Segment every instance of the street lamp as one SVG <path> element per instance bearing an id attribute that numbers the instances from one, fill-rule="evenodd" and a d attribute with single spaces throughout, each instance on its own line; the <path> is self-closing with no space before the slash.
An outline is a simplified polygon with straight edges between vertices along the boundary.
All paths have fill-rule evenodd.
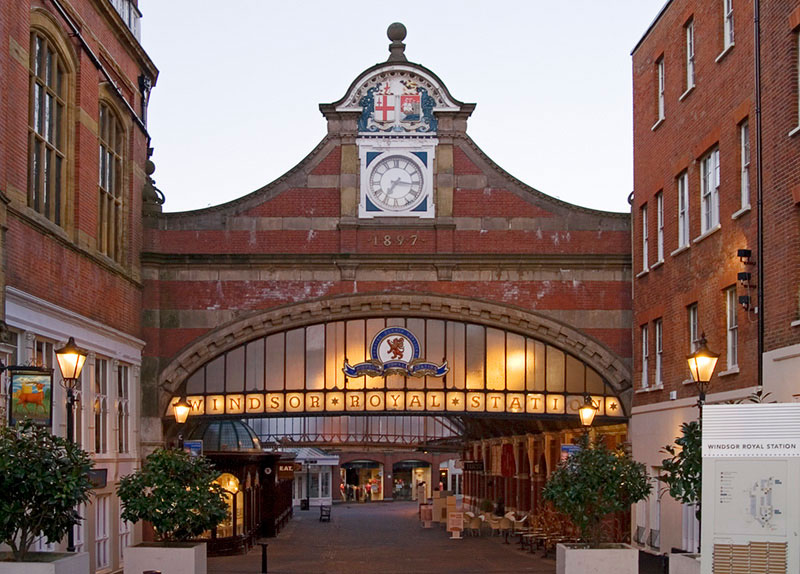
<path id="1" fill-rule="evenodd" d="M 692 378 L 697 387 L 699 395 L 698 400 L 698 406 L 700 410 L 700 415 L 702 418 L 702 407 L 705 402 L 706 394 L 716 364 L 720 355 L 712 352 L 708 348 L 704 332 L 698 342 L 698 347 L 695 352 L 688 356 L 687 358 Z"/>
<path id="2" fill-rule="evenodd" d="M 173 413 L 177 424 L 182 425 L 185 423 L 191 410 L 191 406 L 186 399 L 185 396 L 181 396 L 178 402 L 173 405 Z M 178 448 L 183 449 L 183 436 L 182 432 L 179 432 L 178 437 Z"/>
<path id="3" fill-rule="evenodd" d="M 73 337 L 69 337 L 68 341 L 62 348 L 55 350 L 56 357 L 62 379 L 61 383 L 67 392 L 67 438 L 70 442 L 74 442 L 74 419 L 75 391 L 88 353 L 76 345 Z M 74 539 L 74 528 L 69 528 L 68 537 L 67 552 L 75 552 Z"/>
<path id="4" fill-rule="evenodd" d="M 587 433 L 598 410 L 591 397 L 587 394 L 584 398 L 584 403 L 578 410 L 581 423 Z"/>

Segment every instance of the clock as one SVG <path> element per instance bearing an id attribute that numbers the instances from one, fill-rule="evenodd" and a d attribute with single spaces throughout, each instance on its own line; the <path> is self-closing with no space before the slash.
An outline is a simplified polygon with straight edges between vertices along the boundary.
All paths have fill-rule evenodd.
<path id="1" fill-rule="evenodd" d="M 389 155 L 375 161 L 369 170 L 367 192 L 371 201 L 382 209 L 393 212 L 407 210 L 419 202 L 423 196 L 424 182 L 423 169 L 408 155 Z"/>

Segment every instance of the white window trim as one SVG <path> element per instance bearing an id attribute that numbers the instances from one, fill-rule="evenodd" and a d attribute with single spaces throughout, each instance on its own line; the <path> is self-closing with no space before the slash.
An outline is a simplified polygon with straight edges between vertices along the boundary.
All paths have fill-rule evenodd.
<path id="1" fill-rule="evenodd" d="M 728 372 L 734 368 L 738 367 L 738 316 L 737 318 L 738 304 L 736 286 L 726 289 L 726 355 L 727 359 L 726 363 Z"/>
<path id="2" fill-rule="evenodd" d="M 641 328 L 641 336 L 640 336 L 642 347 L 642 353 L 641 388 L 645 389 L 649 387 L 648 373 L 649 369 L 648 358 L 649 360 L 649 340 L 648 325 L 643 325 Z"/>
<path id="3" fill-rule="evenodd" d="M 735 32 L 734 27 L 735 23 L 733 13 L 733 0 L 723 0 L 723 33 L 724 51 L 726 51 L 733 47 L 735 42 Z"/>
<path id="4" fill-rule="evenodd" d="M 750 145 L 750 138 L 749 123 L 747 119 L 739 125 L 740 143 L 740 186 L 741 206 L 740 211 L 750 206 L 750 164 L 752 159 Z"/>
<path id="5" fill-rule="evenodd" d="M 719 148 L 720 147 L 716 146 L 700 159 L 700 184 L 701 226 L 701 236 L 704 235 L 720 223 L 719 214 L 719 203 L 720 173 Z"/>
<path id="6" fill-rule="evenodd" d="M 686 89 L 680 99 L 681 99 L 691 91 L 695 85 L 695 61 L 694 38 L 694 20 L 692 19 L 685 25 L 686 55 Z"/>
<path id="7" fill-rule="evenodd" d="M 663 387 L 663 323 L 662 319 L 655 320 L 655 343 L 656 359 L 654 383 L 656 387 Z"/>
<path id="8" fill-rule="evenodd" d="M 699 330 L 699 313 L 697 303 L 691 305 L 687 307 L 688 316 L 689 330 L 690 348 L 689 352 L 692 353 L 697 350 L 697 343 L 700 337 Z"/>
<path id="9" fill-rule="evenodd" d="M 110 510 L 111 494 L 104 494 L 102 495 L 97 495 L 94 502 L 95 510 L 95 561 L 96 571 L 106 570 L 111 567 L 109 524 L 110 520 Z"/>
<path id="10" fill-rule="evenodd" d="M 664 203 L 663 192 L 659 192 L 656 196 L 657 204 L 657 263 L 663 263 L 664 259 Z"/>
<path id="11" fill-rule="evenodd" d="M 649 270 L 649 248 L 648 225 L 648 209 L 647 204 L 642 206 L 640 211 L 642 223 L 642 271 L 646 271 Z"/>
<path id="12" fill-rule="evenodd" d="M 665 70 L 664 57 L 662 56 L 656 63 L 657 72 L 658 108 L 658 120 L 652 129 L 655 129 L 665 118 Z"/>
<path id="13" fill-rule="evenodd" d="M 691 244 L 690 237 L 690 222 L 689 199 L 689 191 L 688 172 L 684 171 L 678 178 L 678 240 L 679 248 L 686 248 Z M 681 206 L 683 206 L 683 215 L 681 212 Z M 676 251 L 671 254 L 675 255 Z"/>

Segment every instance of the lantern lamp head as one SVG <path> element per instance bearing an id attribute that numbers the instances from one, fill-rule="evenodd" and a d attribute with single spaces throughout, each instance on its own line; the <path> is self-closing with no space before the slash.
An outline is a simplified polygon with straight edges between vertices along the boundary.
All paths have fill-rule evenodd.
<path id="1" fill-rule="evenodd" d="M 584 398 L 584 403 L 578 410 L 581 423 L 586 428 L 590 427 L 596 414 L 598 409 L 591 397 L 587 394 Z"/>
<path id="2" fill-rule="evenodd" d="M 69 337 L 68 342 L 62 347 L 55 350 L 56 357 L 61 374 L 66 386 L 70 384 L 74 385 L 76 380 L 80 378 L 81 372 L 87 357 L 87 352 L 76 345 L 73 337 Z"/>
<path id="3" fill-rule="evenodd" d="M 185 423 L 188 417 L 191 410 L 191 405 L 187 401 L 185 397 L 181 397 L 179 401 L 173 405 L 173 412 L 177 423 L 181 424 Z"/>
<path id="4" fill-rule="evenodd" d="M 704 334 L 702 334 L 696 351 L 687 357 L 691 375 L 693 380 L 703 395 L 710 380 L 720 355 L 712 352 L 708 349 L 706 339 Z"/>

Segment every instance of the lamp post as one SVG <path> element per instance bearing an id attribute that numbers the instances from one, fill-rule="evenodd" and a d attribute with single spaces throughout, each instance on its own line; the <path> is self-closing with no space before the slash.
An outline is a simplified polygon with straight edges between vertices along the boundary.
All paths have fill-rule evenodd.
<path id="1" fill-rule="evenodd" d="M 694 353 L 690 354 L 687 358 L 692 378 L 698 389 L 698 423 L 701 435 L 702 437 L 702 412 L 706 397 L 706 392 L 709 386 L 712 375 L 717 362 L 720 355 L 712 352 L 708 349 L 705 334 L 702 333 L 697 348 Z M 698 522 L 700 514 L 701 503 L 698 499 L 697 504 Z M 699 536 L 698 538 L 698 553 L 701 548 Z"/>
<path id="2" fill-rule="evenodd" d="M 584 397 L 584 403 L 578 410 L 581 423 L 584 428 L 584 432 L 588 435 L 592 423 L 598 409 L 595 405 L 590 395 L 586 394 Z"/>
<path id="3" fill-rule="evenodd" d="M 173 413 L 177 424 L 182 425 L 185 423 L 191 410 L 191 406 L 186 399 L 185 396 L 181 396 L 178 402 L 173 405 Z M 178 435 L 178 448 L 183 450 L 183 435 L 181 430 Z"/>
<path id="4" fill-rule="evenodd" d="M 698 342 L 698 347 L 694 353 L 690 354 L 687 358 L 692 378 L 698 390 L 698 399 L 699 419 L 702 425 L 702 408 L 705 402 L 707 390 L 709 386 L 711 377 L 717 362 L 720 355 L 712 352 L 708 348 L 704 332 Z"/>
<path id="5" fill-rule="evenodd" d="M 62 347 L 54 351 L 62 378 L 61 384 L 67 390 L 67 438 L 70 442 L 74 442 L 74 419 L 75 391 L 88 353 L 76 345 L 73 337 L 69 337 L 68 342 Z M 72 526 L 68 532 L 67 552 L 75 552 L 74 539 L 74 529 Z"/>

